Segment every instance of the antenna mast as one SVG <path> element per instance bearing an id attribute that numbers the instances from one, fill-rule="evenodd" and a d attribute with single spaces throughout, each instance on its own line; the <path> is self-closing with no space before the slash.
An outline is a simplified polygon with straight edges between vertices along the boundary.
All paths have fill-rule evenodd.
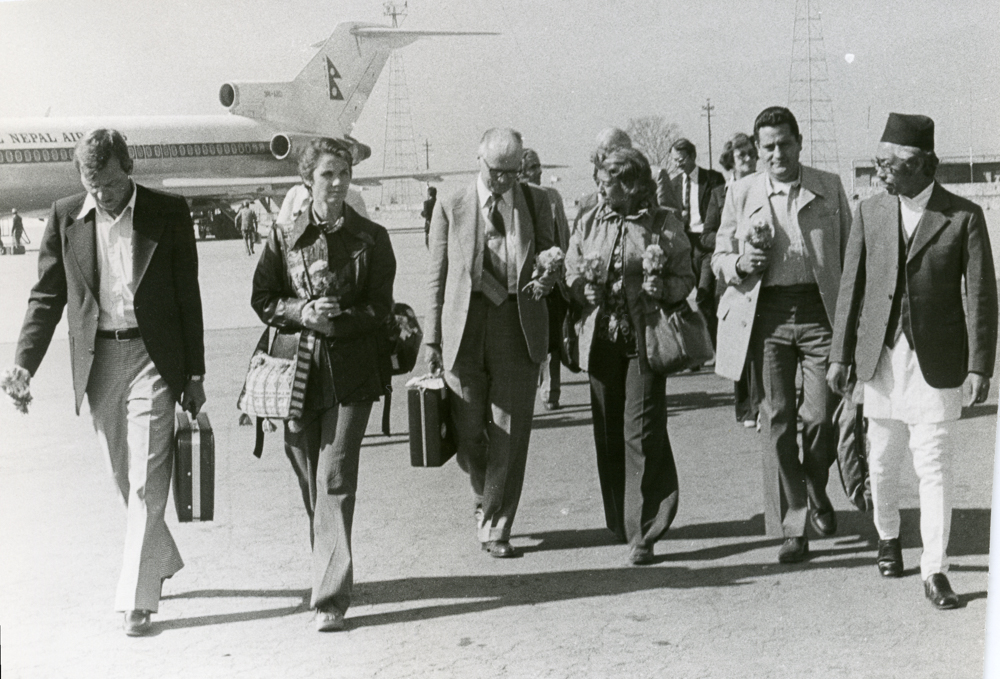
<path id="1" fill-rule="evenodd" d="M 793 33 L 792 57 L 789 80 L 788 105 L 798 119 L 803 140 L 804 159 L 808 159 L 808 165 L 839 174 L 840 170 L 832 101 L 829 91 L 829 78 L 823 38 L 819 0 L 797 0 Z"/>
<path id="2" fill-rule="evenodd" d="M 402 56 L 396 49 L 390 55 L 383 169 L 384 174 L 405 174 L 419 171 L 413 132 L 410 107 L 405 79 Z M 422 197 L 415 180 L 402 179 L 382 181 L 381 205 L 385 207 L 406 209 L 420 202 Z M 399 3 L 391 0 L 384 3 L 384 15 L 391 17 L 392 27 L 398 29 L 407 15 L 407 2 Z"/>

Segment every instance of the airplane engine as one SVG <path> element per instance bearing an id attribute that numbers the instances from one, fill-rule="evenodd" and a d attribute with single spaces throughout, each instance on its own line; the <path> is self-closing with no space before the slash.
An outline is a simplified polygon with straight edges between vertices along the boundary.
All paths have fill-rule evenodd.
<path id="1" fill-rule="evenodd" d="M 307 135 L 280 133 L 273 136 L 270 142 L 269 147 L 272 154 L 276 160 L 283 160 L 290 157 L 296 157 L 301 149 L 307 145 L 314 137 Z"/>
<path id="2" fill-rule="evenodd" d="M 219 102 L 233 114 L 258 119 L 269 120 L 276 123 L 287 119 L 287 108 L 294 102 L 292 83 L 282 82 L 271 83 L 263 82 L 231 82 L 221 85 L 219 92 Z"/>

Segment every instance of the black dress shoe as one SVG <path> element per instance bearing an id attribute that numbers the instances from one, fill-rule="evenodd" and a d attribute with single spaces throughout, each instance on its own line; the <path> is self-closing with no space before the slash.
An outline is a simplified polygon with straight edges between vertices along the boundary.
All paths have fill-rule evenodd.
<path id="1" fill-rule="evenodd" d="M 816 509 L 812 509 L 809 513 L 810 522 L 815 531 L 822 536 L 828 537 L 834 535 L 837 530 L 837 524 L 836 513 L 832 509 L 823 511 Z"/>
<path id="2" fill-rule="evenodd" d="M 953 591 L 947 578 L 944 573 L 935 573 L 924 581 L 925 596 L 931 602 L 934 607 L 942 610 L 957 608 L 960 604 L 959 596 Z"/>
<path id="3" fill-rule="evenodd" d="M 786 538 L 779 551 L 778 560 L 781 563 L 796 563 L 805 560 L 808 556 L 808 538 L 804 537 L 796 537 Z"/>
<path id="4" fill-rule="evenodd" d="M 879 540 L 878 546 L 877 567 L 882 577 L 898 578 L 902 577 L 904 569 L 900 543 L 898 538 L 884 540 Z"/>
<path id="5" fill-rule="evenodd" d="M 629 562 L 633 565 L 648 565 L 654 563 L 654 553 L 652 547 L 643 545 L 636 545 L 630 548 L 629 557 Z"/>
<path id="6" fill-rule="evenodd" d="M 151 612 L 147 610 L 139 609 L 125 612 L 123 627 L 126 635 L 135 637 L 147 635 L 151 630 Z"/>
<path id="7" fill-rule="evenodd" d="M 482 543 L 482 550 L 488 552 L 493 558 L 511 558 L 516 556 L 516 550 L 510 545 L 509 541 L 503 540 L 495 540 Z"/>

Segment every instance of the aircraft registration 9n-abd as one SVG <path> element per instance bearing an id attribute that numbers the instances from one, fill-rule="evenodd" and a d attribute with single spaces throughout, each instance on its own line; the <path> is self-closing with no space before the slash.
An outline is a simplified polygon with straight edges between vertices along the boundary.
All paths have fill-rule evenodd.
<path id="1" fill-rule="evenodd" d="M 414 31 L 349 21 L 338 26 L 303 70 L 291 82 L 232 82 L 221 85 L 218 99 L 231 115 L 0 119 L 0 214 L 8 214 L 13 207 L 24 212 L 49 208 L 54 200 L 83 190 L 73 163 L 74 144 L 89 130 L 100 127 L 119 129 L 127 138 L 135 163 L 133 174 L 138 183 L 187 196 L 194 209 L 254 198 L 280 199 L 289 187 L 300 182 L 295 163 L 296 149 L 317 136 L 348 137 L 393 49 L 403 47 L 424 36 L 497 35 L 479 32 Z M 461 171 L 354 177 L 355 184 L 377 184 L 382 180 L 405 178 L 432 181 L 449 174 L 466 174 Z"/>

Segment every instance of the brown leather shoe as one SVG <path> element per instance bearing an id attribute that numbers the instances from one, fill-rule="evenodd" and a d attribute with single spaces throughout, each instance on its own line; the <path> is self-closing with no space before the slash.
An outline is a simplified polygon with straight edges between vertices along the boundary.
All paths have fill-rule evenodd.
<path id="1" fill-rule="evenodd" d="M 786 538 L 779 551 L 777 560 L 781 563 L 796 563 L 805 560 L 808 556 L 808 538 L 804 537 L 796 537 Z"/>
<path id="2" fill-rule="evenodd" d="M 925 596 L 932 604 L 936 608 L 942 610 L 959 608 L 960 600 L 957 594 L 953 591 L 947 578 L 944 573 L 935 573 L 924 581 Z"/>
<path id="3" fill-rule="evenodd" d="M 809 519 L 812 526 L 821 536 L 828 537 L 834 535 L 837 530 L 837 520 L 835 511 L 831 509 L 829 510 L 810 509 L 809 514 Z"/>
<path id="4" fill-rule="evenodd" d="M 493 558 L 511 558 L 516 556 L 516 551 L 507 540 L 498 540 L 481 543 L 482 550 L 488 552 Z"/>
<path id="5" fill-rule="evenodd" d="M 132 610 L 125 612 L 123 627 L 127 636 L 137 637 L 147 635 L 151 629 L 151 612 L 147 610 Z"/>
<path id="6" fill-rule="evenodd" d="M 904 569 L 900 543 L 898 538 L 883 540 L 879 539 L 878 546 L 877 567 L 882 577 L 895 578 L 902 577 Z"/>

